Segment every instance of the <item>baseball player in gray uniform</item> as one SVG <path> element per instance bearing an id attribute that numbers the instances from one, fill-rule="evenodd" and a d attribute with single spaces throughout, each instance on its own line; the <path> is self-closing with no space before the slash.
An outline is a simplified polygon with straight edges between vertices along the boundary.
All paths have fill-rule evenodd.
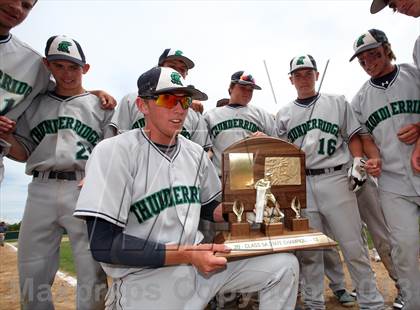
<path id="1" fill-rule="evenodd" d="M 373 0 L 370 9 L 371 14 L 375 14 L 380 11 L 387 6 L 394 10 L 394 12 L 398 12 L 405 15 L 417 18 L 420 16 L 420 0 Z M 413 55 L 414 61 L 417 67 L 420 68 L 420 35 L 415 42 L 415 46 L 413 51 Z"/>
<path id="2" fill-rule="evenodd" d="M 374 14 L 382 10 L 387 5 L 395 11 L 405 15 L 417 18 L 420 16 L 420 0 L 373 0 L 370 11 Z M 405 141 L 400 138 L 404 138 L 403 132 L 406 135 L 410 134 L 409 129 L 412 133 L 415 129 L 417 133 L 417 141 L 416 146 L 412 153 L 411 162 L 413 168 L 415 172 L 420 173 L 420 127 L 415 128 L 411 125 L 402 128 L 399 137 L 401 141 L 405 143 Z M 418 69 L 420 70 L 420 34 L 415 43 L 413 54 L 414 61 Z"/>
<path id="3" fill-rule="evenodd" d="M 212 143 L 212 148 L 213 154 L 212 160 L 218 172 L 221 177 L 221 156 L 224 150 L 234 143 L 259 132 L 272 136 L 275 134 L 275 127 L 274 116 L 270 114 L 262 108 L 250 104 L 254 90 L 261 90 L 261 87 L 256 84 L 253 76 L 245 71 L 239 71 L 232 74 L 230 85 L 228 90 L 230 95 L 229 104 L 221 107 L 217 107 L 205 113 L 204 118 L 206 122 Z"/>
<path id="4" fill-rule="evenodd" d="M 51 297 L 51 288 L 59 263 L 59 250 L 63 231 L 66 230 L 71 243 L 77 274 L 77 309 L 102 309 L 107 286 L 105 274 L 100 266 L 93 258 L 89 250 L 87 230 L 85 222 L 72 216 L 80 190 L 79 184 L 84 176 L 84 168 L 91 151 L 102 138 L 114 111 L 100 109 L 100 99 L 85 91 L 82 85 L 82 76 L 89 68 L 82 50 L 78 42 L 65 36 L 54 36 L 47 41 L 44 62 L 54 77 L 56 84 L 55 91 L 37 97 L 22 116 L 17 125 L 16 132 L 4 138 L 12 145 L 9 155 L 17 160 L 26 161 L 26 173 L 33 176 L 33 181 L 29 184 L 28 196 L 19 237 L 18 259 L 22 304 L 24 309 L 54 309 Z"/>
<path id="5" fill-rule="evenodd" d="M 374 275 L 369 263 L 368 254 L 364 246 L 361 234 L 362 227 L 355 194 L 348 189 L 347 172 L 343 169 L 350 159 L 350 149 L 354 158 L 353 169 L 360 165 L 360 158 L 362 154 L 361 142 L 357 134 L 360 126 L 344 96 L 316 93 L 315 84 L 319 74 L 315 61 L 311 55 L 302 55 L 292 59 L 290 63 L 290 80 L 297 90 L 298 98 L 281 108 L 276 116 L 277 130 L 278 136 L 286 139 L 300 147 L 306 153 L 306 161 L 307 207 L 304 213 L 309 218 L 310 226 L 326 233 L 324 226 L 328 226 L 332 233 L 332 237 L 339 242 L 354 285 L 358 292 L 358 300 L 361 309 L 384 309 L 384 302 L 376 286 Z M 305 307 L 311 309 L 324 309 L 323 284 L 324 269 L 323 258 L 323 251 L 300 251 L 299 255 L 301 259 L 302 287 L 302 293 Z"/>
<path id="6" fill-rule="evenodd" d="M 37 95 L 46 91 L 50 81 L 50 76 L 49 72 L 42 63 L 42 57 L 28 45 L 21 41 L 15 36 L 10 33 L 11 29 L 23 22 L 38 0 L 2 0 L 0 3 L 0 9 L 2 13 L 0 16 L 0 132 L 9 133 L 13 130 L 17 120 L 22 114 Z M 101 98 L 102 107 L 108 109 L 113 109 L 117 103 L 113 97 L 102 91 L 90 91 Z M 4 176 L 3 158 L 7 153 L 10 145 L 0 138 L 0 184 Z M 51 88 L 54 86 L 51 81 Z"/>
<path id="7" fill-rule="evenodd" d="M 391 253 L 392 248 L 390 239 L 389 230 L 386 224 L 382 209 L 380 205 L 378 190 L 377 186 L 370 177 L 363 186 L 356 193 L 358 207 L 361 219 L 365 224 L 372 238 L 373 244 L 379 255 L 381 260 L 385 267 L 391 279 L 397 283 L 397 274 L 392 260 Z M 350 306 L 354 304 L 355 298 L 344 291 L 345 285 L 344 273 L 341 259 L 336 249 L 329 249 L 324 251 L 324 262 L 325 274 L 330 281 L 329 285 L 340 302 L 344 306 Z M 403 307 L 403 299 L 400 292 L 396 297 L 393 303 L 393 308 L 400 309 Z M 365 246 L 367 246 L 367 236 L 364 236 Z M 399 291 L 398 285 L 396 286 Z"/>
<path id="8" fill-rule="evenodd" d="M 87 176 L 74 215 L 86 219 L 91 242 L 92 253 L 113 281 L 106 300 L 106 309 L 203 309 L 218 291 L 260 291 L 261 309 L 294 309 L 297 292 L 298 268 L 296 258 L 290 254 L 276 254 L 230 262 L 223 257 L 214 256 L 216 252 L 226 251 L 223 244 L 199 244 L 202 236 L 197 229 L 200 217 L 222 221 L 220 199 L 221 186 L 215 169 L 203 148 L 178 134 L 193 98 L 206 98 L 204 94 L 190 85 L 185 87 L 185 81 L 178 72 L 169 68 L 156 67 L 140 75 L 138 82 L 138 106 L 145 115 L 146 123 L 144 129 L 130 131 L 103 141 L 94 149 L 87 165 Z"/>
<path id="9" fill-rule="evenodd" d="M 392 247 L 392 257 L 397 273 L 399 283 L 406 303 L 403 309 L 420 309 L 420 275 L 418 259 L 419 251 L 419 225 L 418 218 L 420 202 L 420 176 L 416 175 L 410 164 L 410 158 L 415 147 L 416 136 L 402 138 L 401 129 L 411 125 L 415 127 L 420 125 L 420 72 L 413 64 L 396 64 L 391 63 L 395 57 L 385 33 L 376 29 L 371 29 L 357 38 L 354 44 L 354 54 L 349 61 L 357 57 L 361 66 L 371 78 L 361 88 L 353 99 L 352 104 L 357 117 L 362 125 L 362 139 L 364 146 L 364 150 L 369 159 L 365 166 L 366 170 L 374 176 L 379 176 L 379 195 L 386 222 L 389 228 Z"/>
<path id="10" fill-rule="evenodd" d="M 110 126 L 113 127 L 114 134 L 122 133 L 122 132 L 136 128 L 143 128 L 145 124 L 145 119 L 143 113 L 138 108 L 136 104 L 137 93 L 133 92 L 124 96 L 115 112 L 112 120 Z M 211 148 L 211 143 L 209 139 L 206 124 L 200 113 L 195 111 L 190 107 L 182 129 L 181 134 L 188 139 L 202 146 L 206 151 Z M 183 54 L 182 50 L 166 49 L 159 58 L 158 65 L 164 67 L 169 67 L 179 72 L 185 80 L 188 73 L 188 70 L 194 68 L 194 62 Z"/>

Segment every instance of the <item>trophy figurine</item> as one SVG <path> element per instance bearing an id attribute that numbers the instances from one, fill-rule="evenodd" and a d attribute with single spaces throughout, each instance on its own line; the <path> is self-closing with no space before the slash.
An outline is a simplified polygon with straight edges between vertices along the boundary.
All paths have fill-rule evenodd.
<path id="1" fill-rule="evenodd" d="M 296 216 L 292 220 L 292 231 L 305 231 L 309 229 L 309 222 L 307 218 L 302 218 L 301 211 L 301 207 L 299 199 L 296 197 L 294 197 L 291 203 L 291 209 L 295 212 Z"/>
<path id="2" fill-rule="evenodd" d="M 284 214 L 280 211 L 280 206 L 271 190 L 271 173 L 265 173 L 265 178 L 257 181 L 254 186 L 256 190 L 255 219 L 256 223 L 262 223 L 261 227 L 261 231 L 266 235 L 281 235 L 283 232 L 283 226 L 282 219 L 284 218 Z M 272 207 L 268 206 L 269 201 L 273 205 Z"/>
<path id="3" fill-rule="evenodd" d="M 235 200 L 233 204 L 232 210 L 235 215 L 236 215 L 236 222 L 234 222 L 230 223 L 231 232 L 232 236 L 235 236 L 248 237 L 250 233 L 250 226 L 248 222 L 244 222 L 242 221 L 245 208 L 243 203 L 237 200 Z"/>

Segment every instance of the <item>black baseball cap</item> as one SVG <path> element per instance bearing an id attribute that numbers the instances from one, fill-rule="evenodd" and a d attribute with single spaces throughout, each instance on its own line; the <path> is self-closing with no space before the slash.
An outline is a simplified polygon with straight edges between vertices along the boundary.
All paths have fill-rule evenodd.
<path id="1" fill-rule="evenodd" d="M 48 61 L 61 60 L 67 60 L 75 63 L 83 67 L 86 63 L 86 59 L 82 49 L 79 43 L 75 40 L 68 37 L 64 35 L 57 35 L 49 38 L 46 44 L 45 55 Z"/>
<path id="2" fill-rule="evenodd" d="M 244 71 L 238 71 L 231 75 L 231 83 L 234 83 L 244 85 L 249 85 L 253 87 L 253 89 L 260 90 L 261 90 L 261 87 L 256 84 L 255 81 L 255 80 L 252 75 Z"/>
<path id="3" fill-rule="evenodd" d="M 207 95 L 194 87 L 193 85 L 184 86 L 185 81 L 180 74 L 176 71 L 170 68 L 164 67 L 155 67 L 140 75 L 137 82 L 138 90 L 138 96 L 144 98 L 157 96 L 161 94 L 176 93 L 182 93 L 192 97 L 191 98 L 203 101 L 208 99 Z"/>
<path id="4" fill-rule="evenodd" d="M 381 46 L 384 43 L 389 43 L 388 39 L 386 35 L 383 31 L 376 29 L 370 29 L 365 33 L 359 36 L 355 41 L 353 45 L 354 53 L 352 57 L 351 57 L 349 61 L 351 62 L 356 56 L 365 51 L 371 49 Z"/>
<path id="5" fill-rule="evenodd" d="M 164 51 L 159 58 L 158 65 L 158 66 L 162 66 L 165 61 L 171 59 L 178 59 L 184 62 L 186 65 L 188 69 L 192 69 L 195 65 L 193 61 L 184 55 L 182 51 L 181 50 L 169 49 L 165 49 Z"/>

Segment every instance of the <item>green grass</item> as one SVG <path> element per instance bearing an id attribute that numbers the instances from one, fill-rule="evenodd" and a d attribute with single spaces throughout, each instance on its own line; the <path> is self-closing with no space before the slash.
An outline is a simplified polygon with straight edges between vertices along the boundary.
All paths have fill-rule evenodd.
<path id="1" fill-rule="evenodd" d="M 67 240 L 63 241 L 62 242 L 60 248 L 60 260 L 59 269 L 64 272 L 69 274 L 70 275 L 75 276 L 76 272 L 71 249 L 70 242 Z"/>

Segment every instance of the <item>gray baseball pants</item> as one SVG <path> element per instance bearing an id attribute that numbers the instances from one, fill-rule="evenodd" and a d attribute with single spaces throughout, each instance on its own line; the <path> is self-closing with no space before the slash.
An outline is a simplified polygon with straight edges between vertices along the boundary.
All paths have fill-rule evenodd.
<path id="1" fill-rule="evenodd" d="M 54 309 L 51 293 L 51 289 L 59 264 L 59 250 L 63 232 L 66 230 L 70 241 L 77 273 L 77 309 L 82 310 L 103 309 L 105 295 L 107 290 L 106 275 L 99 264 L 92 257 L 89 246 L 86 224 L 83 220 L 73 217 L 74 210 L 80 191 L 78 186 L 79 180 L 73 181 L 42 178 L 34 178 L 28 188 L 28 196 L 20 232 L 18 246 L 18 261 L 21 296 L 21 304 L 23 309 L 38 310 Z"/>

